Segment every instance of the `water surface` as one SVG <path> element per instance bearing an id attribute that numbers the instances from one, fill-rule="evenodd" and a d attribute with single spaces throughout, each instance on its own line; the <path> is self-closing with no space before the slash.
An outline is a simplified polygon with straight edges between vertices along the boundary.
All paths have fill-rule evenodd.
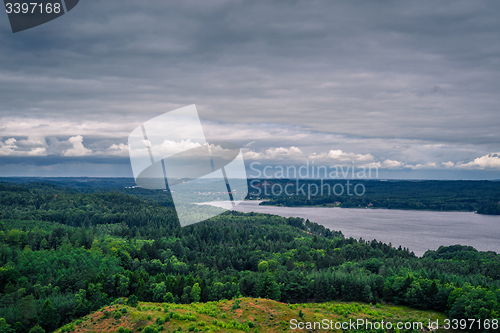
<path id="1" fill-rule="evenodd" d="M 329 207 L 291 207 L 259 206 L 260 201 L 244 201 L 236 207 L 236 211 L 265 213 L 288 217 L 300 217 L 322 225 L 332 230 L 340 230 L 347 237 L 362 238 L 366 240 L 375 240 L 390 243 L 396 247 L 400 246 L 408 248 L 418 256 L 423 255 L 428 249 L 435 250 L 440 246 L 446 246 L 458 244 L 472 246 L 481 251 L 495 251 L 500 254 L 500 216 L 483 215 L 470 212 L 444 212 L 405 210 L 335 208 Z M 210 205 L 231 209 L 231 204 L 227 202 L 209 202 Z"/>

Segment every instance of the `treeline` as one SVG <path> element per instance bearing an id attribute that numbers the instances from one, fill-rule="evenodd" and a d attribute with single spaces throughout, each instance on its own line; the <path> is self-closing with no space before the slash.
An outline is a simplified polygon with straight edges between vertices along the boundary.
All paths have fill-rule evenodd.
<path id="1" fill-rule="evenodd" d="M 322 180 L 308 179 L 303 180 L 291 179 L 248 179 L 249 193 L 246 199 L 264 199 L 269 200 L 262 204 L 289 206 L 336 206 L 348 208 L 365 207 L 397 209 L 448 211 L 476 211 L 480 214 L 500 215 L 500 181 L 424 180 L 390 180 L 384 181 L 376 179 L 365 180 L 361 179 L 349 180 L 349 187 L 346 179 L 326 179 Z M 20 188 L 58 188 L 73 193 L 120 193 L 130 195 L 164 207 L 173 207 L 172 199 L 168 191 L 151 191 L 135 187 L 134 178 L 87 178 L 83 177 L 67 178 L 55 177 L 53 178 L 0 178 L 0 185 L 5 181 L 18 184 Z M 354 192 L 355 185 L 364 185 L 356 189 L 359 194 L 364 187 L 363 196 L 357 196 Z M 311 186 L 310 192 L 307 186 Z"/>
<path id="2" fill-rule="evenodd" d="M 3 214 L 25 214 L 26 220 L 4 219 L 0 227 L 0 319 L 0 332 L 27 332 L 38 324 L 48 331 L 110 303 L 120 296 L 143 301 L 188 303 L 232 298 L 240 296 L 263 297 L 285 302 L 323 301 L 330 300 L 360 301 L 376 303 L 382 301 L 447 312 L 452 318 L 498 318 L 500 311 L 500 256 L 493 252 L 479 252 L 469 246 L 442 247 L 419 258 L 406 249 L 396 249 L 382 242 L 347 239 L 340 233 L 299 218 L 287 218 L 262 214 L 229 212 L 188 227 L 180 228 L 174 218 L 170 221 L 164 216 L 166 207 L 122 194 L 80 194 L 57 188 L 30 189 L 26 191 L 4 185 L 1 192 L 2 202 Z M 37 221 L 40 216 L 54 216 L 68 209 L 99 214 L 124 214 L 114 223 L 105 223 L 86 214 L 71 214 L 59 222 Z M 149 212 L 145 219 L 134 222 L 136 212 Z M 52 211 L 53 215 L 37 215 L 39 210 L 43 212 Z"/>
<path id="3" fill-rule="evenodd" d="M 103 224 L 109 224 L 124 223 L 131 227 L 165 227 L 172 228 L 178 224 L 175 211 L 171 203 L 170 196 L 160 194 L 156 191 L 149 191 L 142 189 L 138 189 L 135 196 L 119 193 L 109 193 L 107 189 L 104 193 L 92 193 L 84 195 L 74 190 L 58 187 L 54 185 L 36 183 L 23 186 L 12 186 L 0 183 L 0 218 L 9 219 L 47 221 L 78 227 L 82 226 L 87 227 Z M 153 194 L 147 196 L 148 192 Z"/>
<path id="4" fill-rule="evenodd" d="M 346 208 L 368 207 L 377 208 L 423 210 L 448 211 L 476 211 L 481 214 L 500 215 L 500 181 L 398 181 L 360 180 L 334 180 L 304 180 L 268 179 L 266 180 L 249 180 L 249 199 L 267 199 L 262 205 L 295 206 L 329 206 L 333 205 Z"/>

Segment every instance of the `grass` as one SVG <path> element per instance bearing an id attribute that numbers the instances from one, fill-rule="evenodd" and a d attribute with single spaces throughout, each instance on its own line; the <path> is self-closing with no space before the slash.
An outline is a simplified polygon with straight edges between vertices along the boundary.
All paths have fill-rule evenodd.
<path id="1" fill-rule="evenodd" d="M 239 299 L 205 303 L 180 304 L 140 302 L 137 308 L 127 306 L 123 304 L 116 304 L 101 309 L 89 315 L 79 319 L 55 331 L 59 333 L 68 332 L 88 333 L 107 332 L 141 332 L 147 327 L 153 327 L 160 332 L 299 332 L 290 328 L 290 320 L 294 319 L 305 322 L 318 322 L 324 319 L 334 322 L 364 319 L 374 322 L 413 322 L 417 321 L 422 322 L 424 329 L 430 320 L 443 322 L 446 315 L 432 311 L 421 311 L 402 306 L 379 304 L 374 305 L 351 302 L 339 302 L 288 304 L 266 299 L 240 298 Z M 312 329 L 303 331 L 312 332 L 326 332 L 326 330 L 316 330 Z"/>

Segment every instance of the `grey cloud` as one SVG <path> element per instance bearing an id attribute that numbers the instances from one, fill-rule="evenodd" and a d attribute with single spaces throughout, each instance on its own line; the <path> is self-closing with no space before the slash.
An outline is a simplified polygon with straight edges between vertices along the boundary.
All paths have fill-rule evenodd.
<path id="1" fill-rule="evenodd" d="M 201 116 L 215 123 L 240 123 L 232 127 L 247 130 L 226 134 L 244 145 L 256 141 L 251 147 L 257 151 L 279 147 L 299 146 L 305 151 L 327 152 L 333 149 L 414 163 L 433 161 L 470 161 L 496 151 L 500 142 L 499 85 L 500 23 L 498 19 L 500 4 L 493 1 L 430 1 L 407 3 L 392 1 L 365 2 L 361 5 L 348 2 L 311 1 L 150 1 L 146 3 L 130 0 L 106 1 L 86 0 L 64 17 L 47 24 L 15 35 L 8 33 L 7 21 L 0 22 L 0 105 L 0 137 L 34 136 L 26 131 L 31 128 L 41 138 L 60 136 L 59 143 L 47 144 L 54 154 L 67 149 L 60 141 L 82 134 L 84 146 L 94 151 L 104 151 L 113 144 L 124 143 L 129 132 L 142 122 L 164 112 L 195 103 Z M 395 152 L 391 147 L 405 145 L 412 146 Z M 14 124 L 11 119 L 26 120 L 23 124 Z"/>

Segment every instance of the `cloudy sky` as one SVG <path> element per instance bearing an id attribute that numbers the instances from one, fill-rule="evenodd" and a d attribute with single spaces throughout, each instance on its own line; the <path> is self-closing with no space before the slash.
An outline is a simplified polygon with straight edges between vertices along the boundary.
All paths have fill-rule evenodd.
<path id="1" fill-rule="evenodd" d="M 234 142 L 242 146 L 247 167 L 254 162 L 264 165 L 333 165 L 377 166 L 382 178 L 471 179 L 500 179 L 500 3 L 495 1 L 428 1 L 410 2 L 388 1 L 345 2 L 321 1 L 182 1 L 82 0 L 72 11 L 56 20 L 26 31 L 12 34 L 6 13 L 0 15 L 0 176 L 132 176 L 126 137 L 140 124 L 158 115 L 187 105 L 196 104 L 207 138 Z"/>

